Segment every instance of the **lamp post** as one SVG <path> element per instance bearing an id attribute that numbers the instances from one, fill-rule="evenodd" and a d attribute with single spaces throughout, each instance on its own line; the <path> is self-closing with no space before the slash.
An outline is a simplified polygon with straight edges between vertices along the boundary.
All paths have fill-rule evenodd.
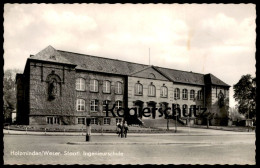
<path id="1" fill-rule="evenodd" d="M 209 112 L 207 118 L 207 128 L 209 128 L 209 118 L 211 114 L 209 110 Z"/>

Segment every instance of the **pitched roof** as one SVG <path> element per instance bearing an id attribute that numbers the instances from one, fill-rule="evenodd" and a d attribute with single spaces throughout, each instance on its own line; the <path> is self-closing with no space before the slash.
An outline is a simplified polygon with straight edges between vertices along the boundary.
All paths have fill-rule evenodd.
<path id="1" fill-rule="evenodd" d="M 151 67 L 157 71 L 168 79 L 173 82 L 180 83 L 200 85 L 205 85 L 206 83 L 211 84 L 225 86 L 230 86 L 211 74 L 206 75 L 192 72 L 183 71 L 172 69 L 155 66 L 151 66 L 143 64 L 134 63 L 120 60 L 88 55 L 59 50 L 54 49 L 52 46 L 48 46 L 48 47 L 41 51 L 36 55 L 29 58 L 29 59 L 49 61 L 52 62 L 76 65 L 76 69 L 81 70 L 85 70 L 99 72 L 115 74 L 122 75 L 126 75 L 128 76 L 148 69 Z"/>
<path id="2" fill-rule="evenodd" d="M 64 58 L 68 60 L 72 63 L 77 65 L 75 69 L 94 71 L 124 75 L 128 75 L 134 72 L 142 69 L 148 67 L 148 65 L 134 63 L 113 59 L 105 58 L 94 56 L 79 54 L 65 51 L 57 50 Z"/>
<path id="3" fill-rule="evenodd" d="M 147 67 L 142 69 L 142 70 L 137 71 L 131 74 L 129 74 L 129 76 L 138 77 L 145 78 L 154 79 L 167 81 L 170 79 L 168 78 L 163 74 L 161 72 L 157 72 L 159 71 L 153 66 L 147 66 Z"/>
<path id="4" fill-rule="evenodd" d="M 204 85 L 204 75 L 202 74 L 190 72 L 177 70 L 167 68 L 157 67 L 156 67 L 159 71 L 167 76 L 172 81 L 178 83 L 194 84 L 199 85 Z"/>
<path id="5" fill-rule="evenodd" d="M 221 86 L 225 86 L 229 87 L 231 86 L 227 84 L 212 74 L 210 73 L 208 74 L 206 74 L 205 77 L 205 84 L 209 84 Z"/>
<path id="6" fill-rule="evenodd" d="M 31 56 L 29 59 L 35 60 L 39 60 L 51 62 L 67 64 L 71 64 L 71 62 L 67 60 L 63 57 L 62 57 L 58 51 L 51 46 L 49 46 L 45 48 L 35 55 Z"/>

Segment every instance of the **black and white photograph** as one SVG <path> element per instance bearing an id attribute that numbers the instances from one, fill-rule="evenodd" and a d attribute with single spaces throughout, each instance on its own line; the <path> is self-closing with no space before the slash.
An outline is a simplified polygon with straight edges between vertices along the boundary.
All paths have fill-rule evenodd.
<path id="1" fill-rule="evenodd" d="M 3 17 L 4 58 L 3 93 L 3 157 L 4 165 L 256 165 L 256 159 L 256 34 L 256 4 L 249 4 L 132 4 L 98 4 L 94 3 L 72 4 L 34 4 L 5 3 Z"/>

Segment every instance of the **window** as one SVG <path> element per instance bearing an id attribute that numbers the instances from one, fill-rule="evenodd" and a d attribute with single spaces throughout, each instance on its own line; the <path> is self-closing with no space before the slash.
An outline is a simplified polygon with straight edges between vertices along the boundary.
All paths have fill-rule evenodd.
<path id="1" fill-rule="evenodd" d="M 184 99 L 188 99 L 188 93 L 187 89 L 183 89 L 182 92 L 182 98 Z"/>
<path id="2" fill-rule="evenodd" d="M 76 90 L 80 91 L 84 91 L 85 89 L 85 79 L 81 78 L 77 78 L 76 81 Z"/>
<path id="3" fill-rule="evenodd" d="M 59 118 L 58 117 L 54 117 L 53 120 L 54 120 L 54 124 L 59 124 L 60 122 Z"/>
<path id="4" fill-rule="evenodd" d="M 106 112 L 106 104 L 108 104 L 109 106 L 110 101 L 109 100 L 105 100 L 104 102 L 103 100 L 103 112 Z"/>
<path id="5" fill-rule="evenodd" d="M 53 124 L 53 117 L 47 117 L 47 124 Z"/>
<path id="6" fill-rule="evenodd" d="M 106 93 L 110 93 L 111 88 L 111 84 L 110 81 L 104 81 L 103 84 L 103 92 Z"/>
<path id="7" fill-rule="evenodd" d="M 193 116 L 194 114 L 194 107 L 197 107 L 194 105 L 190 105 L 190 111 Z"/>
<path id="8" fill-rule="evenodd" d="M 178 104 L 176 104 L 176 108 L 180 108 L 180 105 Z"/>
<path id="9" fill-rule="evenodd" d="M 77 101 L 76 105 L 77 111 L 84 111 L 85 109 L 85 100 L 81 99 L 77 99 Z"/>
<path id="10" fill-rule="evenodd" d="M 57 117 L 47 117 L 47 122 L 46 120 L 47 124 L 60 124 L 60 119 Z"/>
<path id="11" fill-rule="evenodd" d="M 197 94 L 198 100 L 202 100 L 203 95 L 202 97 L 202 91 L 198 91 L 198 96 Z"/>
<path id="12" fill-rule="evenodd" d="M 177 87 L 174 91 L 174 98 L 176 99 L 180 99 L 180 89 L 178 88 Z"/>
<path id="13" fill-rule="evenodd" d="M 197 112 L 199 115 L 202 111 L 201 110 L 202 106 L 200 105 L 197 106 L 198 110 L 197 108 Z"/>
<path id="14" fill-rule="evenodd" d="M 168 95 L 168 91 L 167 87 L 163 85 L 161 88 L 161 97 L 167 97 Z"/>
<path id="15" fill-rule="evenodd" d="M 120 82 L 116 82 L 115 87 L 115 93 L 118 94 L 122 94 L 122 83 Z"/>
<path id="16" fill-rule="evenodd" d="M 97 118 L 91 118 L 91 124 L 93 125 L 97 125 L 98 123 L 98 122 Z"/>
<path id="17" fill-rule="evenodd" d="M 143 93 L 143 88 L 142 84 L 139 83 L 139 80 L 138 83 L 135 84 L 135 95 L 142 95 Z"/>
<path id="18" fill-rule="evenodd" d="M 119 110 L 117 109 L 122 108 L 122 101 L 118 101 L 120 100 L 116 101 L 116 102 L 115 110 Z"/>
<path id="19" fill-rule="evenodd" d="M 90 104 L 90 108 L 91 112 L 97 112 L 98 110 L 98 100 L 91 100 Z"/>
<path id="20" fill-rule="evenodd" d="M 116 123 L 121 123 L 122 119 L 123 118 L 116 118 Z"/>
<path id="21" fill-rule="evenodd" d="M 151 83 L 148 87 L 148 96 L 155 96 L 156 92 L 156 90 L 155 86 Z"/>
<path id="22" fill-rule="evenodd" d="M 190 92 L 190 99 L 194 99 L 195 97 L 195 92 L 196 91 L 192 90 Z"/>
<path id="23" fill-rule="evenodd" d="M 98 92 L 98 81 L 96 80 L 90 80 L 90 91 L 94 92 Z"/>
<path id="24" fill-rule="evenodd" d="M 110 118 L 104 118 L 104 125 L 110 125 Z"/>
<path id="25" fill-rule="evenodd" d="M 83 118 L 78 118 L 78 124 L 84 124 L 85 126 L 85 118 L 81 117 Z"/>
<path id="26" fill-rule="evenodd" d="M 178 104 L 174 104 L 174 105 L 176 109 L 181 107 L 180 106 L 179 104 Z"/>
<path id="27" fill-rule="evenodd" d="M 188 114 L 188 106 L 185 104 L 183 104 L 182 108 L 183 106 L 183 113 Z"/>

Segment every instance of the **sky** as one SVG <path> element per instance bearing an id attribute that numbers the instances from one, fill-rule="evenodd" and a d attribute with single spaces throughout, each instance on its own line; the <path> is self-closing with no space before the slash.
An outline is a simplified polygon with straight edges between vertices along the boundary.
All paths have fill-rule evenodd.
<path id="1" fill-rule="evenodd" d="M 36 54 L 43 49 L 50 45 L 56 49 L 85 54 L 116 59 L 149 65 L 149 54 L 150 56 L 150 64 L 163 67 L 206 74 L 209 73 L 213 74 L 226 83 L 230 85 L 230 106 L 234 107 L 236 103 L 233 97 L 233 85 L 238 82 L 242 75 L 249 74 L 255 76 L 256 69 L 255 65 L 256 17 L 255 4 L 139 4 L 5 4 L 4 9 L 4 69 L 17 68 L 23 71 L 28 57 Z"/>

